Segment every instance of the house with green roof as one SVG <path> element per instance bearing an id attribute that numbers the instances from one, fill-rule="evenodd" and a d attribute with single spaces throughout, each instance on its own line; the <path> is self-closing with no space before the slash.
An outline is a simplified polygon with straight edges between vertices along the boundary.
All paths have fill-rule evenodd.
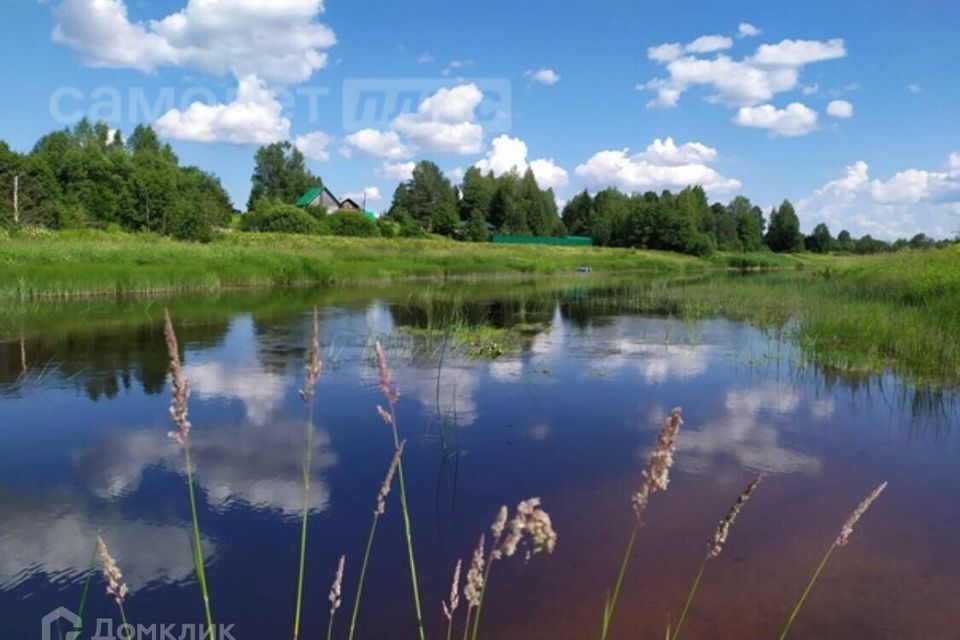
<path id="1" fill-rule="evenodd" d="M 377 222 L 377 216 L 373 213 L 367 210 L 362 209 L 355 201 L 350 198 L 346 198 L 340 202 L 336 197 L 326 186 L 322 184 L 312 187 L 297 200 L 296 205 L 300 207 L 313 206 L 324 207 L 328 212 L 332 212 L 340 210 L 351 211 L 360 213 L 373 222 Z"/>
<path id="2" fill-rule="evenodd" d="M 297 200 L 296 205 L 300 207 L 313 206 L 323 207 L 330 211 L 334 211 L 340 208 L 340 202 L 332 192 L 325 186 L 321 183 L 320 185 L 312 187 Z"/>

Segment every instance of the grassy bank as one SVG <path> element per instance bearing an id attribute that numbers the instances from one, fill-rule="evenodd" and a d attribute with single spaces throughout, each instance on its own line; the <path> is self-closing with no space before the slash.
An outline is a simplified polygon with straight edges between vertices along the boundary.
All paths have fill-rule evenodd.
<path id="1" fill-rule="evenodd" d="M 0 288 L 0 298 L 69 297 L 87 295 L 115 295 L 183 291 L 213 291 L 221 289 L 316 284 L 325 285 L 412 278 L 442 279 L 473 276 L 522 275 L 570 273 L 580 264 L 599 272 L 638 270 L 676 271 L 701 269 L 719 263 L 665 252 L 618 249 L 478 244 L 436 239 L 370 239 L 237 233 L 226 235 L 209 244 L 186 244 L 151 235 L 86 232 L 38 232 L 9 237 L 0 236 L 0 266 L 4 275 Z"/>

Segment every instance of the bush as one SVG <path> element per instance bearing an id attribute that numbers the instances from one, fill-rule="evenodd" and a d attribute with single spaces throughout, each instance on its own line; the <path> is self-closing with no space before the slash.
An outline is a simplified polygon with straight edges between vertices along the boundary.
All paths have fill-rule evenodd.
<path id="1" fill-rule="evenodd" d="M 365 237 L 380 237 L 381 233 L 377 223 L 367 217 L 363 214 L 355 211 L 350 211 L 340 210 L 328 216 L 325 221 L 326 231 L 333 235 L 342 236 Z"/>
<path id="2" fill-rule="evenodd" d="M 244 215 L 241 224 L 241 228 L 246 231 L 277 232 L 299 234 L 312 234 L 319 233 L 320 226 L 317 220 L 296 206 L 265 201 L 259 201 L 253 210 Z"/>
<path id="3" fill-rule="evenodd" d="M 401 228 L 400 224 L 394 221 L 383 218 L 380 218 L 377 223 L 382 237 L 387 238 L 395 238 L 400 236 L 401 232 Z"/>

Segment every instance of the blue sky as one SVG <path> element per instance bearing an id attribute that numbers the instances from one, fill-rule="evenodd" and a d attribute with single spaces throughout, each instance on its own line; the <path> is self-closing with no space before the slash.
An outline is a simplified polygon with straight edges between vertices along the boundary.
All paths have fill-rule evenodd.
<path id="1" fill-rule="evenodd" d="M 741 192 L 767 208 L 786 197 L 796 204 L 805 229 L 825 220 L 832 228 L 889 237 L 926 233 L 943 237 L 960 231 L 960 91 L 958 81 L 960 4 L 930 1 L 857 3 L 811 1 L 786 7 L 778 3 L 658 3 L 601 1 L 573 4 L 546 1 L 455 3 L 434 0 L 412 3 L 317 0 L 65 0 L 4 2 L 0 36 L 8 55 L 0 85 L 0 137 L 24 151 L 41 135 L 87 114 L 126 132 L 139 123 L 154 124 L 184 161 L 219 174 L 238 206 L 245 204 L 257 144 L 290 138 L 310 157 L 310 165 L 338 195 L 367 193 L 369 209 L 385 209 L 395 186 L 416 159 L 431 158 L 452 176 L 474 164 L 497 172 L 530 165 L 543 186 L 553 186 L 561 202 L 583 188 L 676 189 L 689 182 L 703 183 L 712 198 L 726 201 Z M 383 97 L 383 112 L 355 118 L 362 90 Z"/>

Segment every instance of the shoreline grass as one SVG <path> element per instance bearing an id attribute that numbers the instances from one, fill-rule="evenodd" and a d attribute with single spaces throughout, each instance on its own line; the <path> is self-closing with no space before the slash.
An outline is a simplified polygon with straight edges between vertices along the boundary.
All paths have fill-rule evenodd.
<path id="1" fill-rule="evenodd" d="M 20 299 L 149 294 L 191 291 L 211 291 L 248 288 L 380 282 L 411 279 L 444 280 L 477 277 L 570 273 L 584 264 L 599 272 L 650 270 L 675 271 L 704 269 L 714 264 L 694 257 L 665 252 L 624 249 L 502 245 L 458 242 L 440 239 L 370 239 L 335 237 L 306 237 L 278 234 L 231 232 L 206 245 L 182 243 L 150 234 L 128 234 L 93 231 L 71 232 L 35 232 L 0 238 L 0 264 L 5 276 L 0 286 L 0 298 Z"/>

